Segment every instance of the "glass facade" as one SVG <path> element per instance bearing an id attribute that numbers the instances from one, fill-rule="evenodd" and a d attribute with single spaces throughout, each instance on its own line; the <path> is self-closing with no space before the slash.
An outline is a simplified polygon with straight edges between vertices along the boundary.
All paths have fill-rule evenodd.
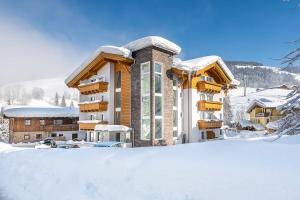
<path id="1" fill-rule="evenodd" d="M 146 62 L 148 63 L 143 63 L 140 65 L 140 69 L 141 89 L 141 133 L 141 137 L 140 135 L 141 140 L 149 140 L 150 138 L 150 105 L 151 107 L 150 100 L 150 62 Z"/>
<path id="2" fill-rule="evenodd" d="M 116 71 L 115 74 L 115 99 L 116 97 L 115 102 L 115 123 L 116 125 L 120 125 L 121 106 L 121 71 Z"/>
<path id="3" fill-rule="evenodd" d="M 163 96 L 162 73 L 162 65 L 159 63 L 154 63 L 154 72 L 155 80 L 154 84 L 155 88 L 155 139 L 162 139 L 163 137 L 163 122 L 162 118 L 163 114 Z"/>

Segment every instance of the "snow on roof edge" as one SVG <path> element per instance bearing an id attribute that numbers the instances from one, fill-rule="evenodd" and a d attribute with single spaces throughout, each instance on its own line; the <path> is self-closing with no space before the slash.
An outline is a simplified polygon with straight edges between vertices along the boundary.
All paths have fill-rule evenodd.
<path id="1" fill-rule="evenodd" d="M 4 109 L 4 116 L 9 117 L 18 117 L 22 118 L 31 117 L 79 117 L 79 109 L 74 107 L 55 107 L 57 106 L 49 107 L 37 107 L 25 106 L 21 106 L 19 107 L 15 107 Z"/>

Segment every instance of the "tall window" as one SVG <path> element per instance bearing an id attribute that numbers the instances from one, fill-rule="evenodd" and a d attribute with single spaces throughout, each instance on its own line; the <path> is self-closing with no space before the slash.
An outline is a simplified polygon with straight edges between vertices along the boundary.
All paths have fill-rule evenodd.
<path id="1" fill-rule="evenodd" d="M 25 124 L 26 126 L 30 126 L 31 124 L 31 120 L 29 119 L 25 119 Z"/>
<path id="2" fill-rule="evenodd" d="M 154 76 L 155 83 L 154 81 L 155 91 L 155 139 L 160 139 L 163 137 L 163 133 L 162 126 L 163 128 L 162 119 L 162 108 L 163 100 L 162 96 L 163 92 L 162 81 L 162 65 L 159 63 L 154 63 Z"/>
<path id="3" fill-rule="evenodd" d="M 116 96 L 115 105 L 115 124 L 119 125 L 120 123 L 121 107 L 121 71 L 117 71 L 115 74 L 115 85 L 116 91 L 115 91 L 116 93 L 115 98 Z"/>
<path id="4" fill-rule="evenodd" d="M 148 63 L 142 63 L 140 67 L 141 91 L 141 139 L 144 140 L 149 140 L 150 138 L 150 62 L 146 62 Z"/>
<path id="5" fill-rule="evenodd" d="M 173 137 L 177 137 L 178 135 L 178 94 L 177 81 L 175 80 L 173 80 Z"/>

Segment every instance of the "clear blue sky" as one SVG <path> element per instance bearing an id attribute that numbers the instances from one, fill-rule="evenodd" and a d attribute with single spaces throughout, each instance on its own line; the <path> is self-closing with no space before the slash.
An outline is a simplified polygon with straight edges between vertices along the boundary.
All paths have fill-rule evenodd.
<path id="1" fill-rule="evenodd" d="M 186 0 L 178 1 L 171 1 L 149 0 L 143 1 L 117 0 L 97 1 L 90 0 L 54 1 L 14 0 L 0 1 L 0 10 L 3 15 L 19 19 L 52 37 L 69 43 L 87 52 L 91 52 L 99 46 L 104 44 L 121 45 L 137 38 L 149 35 L 157 35 L 165 37 L 181 46 L 183 50 L 181 57 L 185 59 L 214 54 L 219 55 L 225 60 L 234 60 L 257 61 L 269 65 L 276 65 L 280 62 L 271 59 L 281 57 L 294 47 L 286 42 L 300 38 L 300 0 L 208 0 L 190 1 Z"/>

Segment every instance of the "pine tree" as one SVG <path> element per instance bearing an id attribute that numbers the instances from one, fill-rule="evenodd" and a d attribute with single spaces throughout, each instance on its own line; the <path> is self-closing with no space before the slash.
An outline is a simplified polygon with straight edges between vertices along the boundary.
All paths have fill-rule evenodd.
<path id="1" fill-rule="evenodd" d="M 227 95 L 224 99 L 224 105 L 223 103 L 224 107 L 223 111 L 224 115 L 224 125 L 226 125 L 230 126 L 233 119 L 233 115 L 232 110 L 230 103 L 230 97 L 228 96 Z"/>
<path id="2" fill-rule="evenodd" d="M 55 101 L 54 102 L 55 106 L 58 106 L 59 104 L 59 97 L 57 92 L 56 91 L 55 97 Z"/>
<path id="3" fill-rule="evenodd" d="M 62 96 L 61 105 L 59 106 L 63 107 L 67 107 L 66 106 L 65 96 Z"/>
<path id="4" fill-rule="evenodd" d="M 74 104 L 73 100 L 72 100 L 69 107 L 72 108 L 74 108 Z"/>

